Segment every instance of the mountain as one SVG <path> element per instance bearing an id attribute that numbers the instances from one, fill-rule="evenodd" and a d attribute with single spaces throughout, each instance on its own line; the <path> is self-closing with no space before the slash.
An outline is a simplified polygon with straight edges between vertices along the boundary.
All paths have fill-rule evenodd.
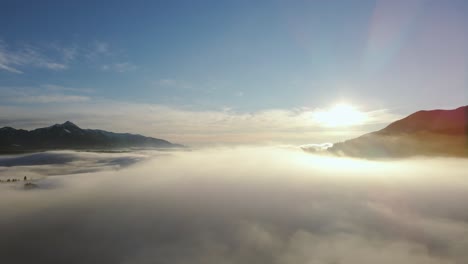
<path id="1" fill-rule="evenodd" d="M 338 155 L 371 158 L 422 156 L 445 156 L 468 157 L 468 106 L 464 106 L 453 110 L 441 110 L 419 111 L 393 123 L 381 130 L 364 135 L 357 138 L 334 144 L 328 151 Z"/>
<path id="2" fill-rule="evenodd" d="M 70 149 L 93 150 L 102 150 L 131 148 L 166 148 L 183 147 L 180 145 L 171 143 L 166 140 L 125 133 L 115 133 L 102 130 L 92 129 L 83 129 L 69 121 L 62 124 L 58 124 L 48 127 L 35 129 L 30 131 L 8 127 L 0 128 L 0 153 L 31 151 L 48 150 Z"/>

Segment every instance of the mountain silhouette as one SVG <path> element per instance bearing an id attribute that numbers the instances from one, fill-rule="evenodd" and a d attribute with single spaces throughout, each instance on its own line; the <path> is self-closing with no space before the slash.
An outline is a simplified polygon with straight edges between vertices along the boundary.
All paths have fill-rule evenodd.
<path id="1" fill-rule="evenodd" d="M 57 124 L 47 127 L 39 128 L 29 131 L 21 129 L 15 129 L 11 127 L 6 127 L 0 128 L 0 152 L 6 153 L 11 152 L 21 152 L 47 150 L 72 149 L 89 150 L 103 150 L 133 148 L 166 148 L 181 147 L 181 146 L 162 139 L 147 137 L 140 135 L 125 133 L 116 133 L 95 129 L 83 129 L 69 121 L 62 124 Z"/>
<path id="2" fill-rule="evenodd" d="M 334 144 L 328 151 L 341 156 L 348 156 L 370 158 L 401 157 L 418 156 L 445 156 L 468 157 L 468 106 L 464 106 L 453 110 L 441 110 L 419 111 L 393 123 L 381 130 L 364 135 L 357 138 Z"/>

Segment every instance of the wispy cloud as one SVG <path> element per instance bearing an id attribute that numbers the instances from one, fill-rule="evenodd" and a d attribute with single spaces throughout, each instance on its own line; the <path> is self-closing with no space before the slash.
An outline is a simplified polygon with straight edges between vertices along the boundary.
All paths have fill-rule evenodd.
<path id="1" fill-rule="evenodd" d="M 138 66 L 128 61 L 122 61 L 122 52 L 116 52 L 112 50 L 109 43 L 101 41 L 96 41 L 88 45 L 80 45 L 72 44 L 67 46 L 54 43 L 43 45 L 22 44 L 21 46 L 15 46 L 9 45 L 4 41 L 0 40 L 0 70 L 6 71 L 11 73 L 20 74 L 24 73 L 29 67 L 47 69 L 56 71 L 67 70 L 73 62 L 83 60 L 88 67 L 104 71 L 110 71 L 122 73 L 136 70 Z"/>
<path id="2" fill-rule="evenodd" d="M 15 73 L 19 74 L 23 73 L 23 72 L 8 65 L 10 63 L 7 61 L 3 60 L 2 56 L 4 55 L 0 53 L 0 69 L 13 73 Z"/>
<path id="3" fill-rule="evenodd" d="M 0 69 L 13 73 L 19 74 L 23 73 L 23 70 L 19 68 L 32 67 L 41 68 L 53 70 L 63 70 L 68 68 L 68 65 L 64 62 L 52 58 L 47 55 L 45 51 L 37 47 L 34 47 L 30 45 L 24 45 L 20 48 L 14 49 L 9 48 L 4 41 L 0 41 Z M 71 56 L 70 54 L 67 56 Z"/>
<path id="4" fill-rule="evenodd" d="M 95 46 L 95 50 L 96 52 L 101 54 L 105 54 L 109 52 L 109 44 L 105 42 L 103 42 L 97 41 L 94 46 Z"/>
<path id="5" fill-rule="evenodd" d="M 46 68 L 54 70 L 63 70 L 68 68 L 69 67 L 65 64 L 50 62 L 44 62 L 43 64 L 39 64 L 45 68 Z"/>
<path id="6" fill-rule="evenodd" d="M 90 98 L 86 96 L 73 95 L 57 94 L 49 94 L 47 95 L 27 95 L 14 99 L 15 102 L 26 103 L 63 103 L 80 102 L 84 102 L 90 100 Z"/>
<path id="7" fill-rule="evenodd" d="M 102 41 L 95 41 L 89 45 L 86 49 L 84 53 L 84 55 L 87 59 L 92 60 L 96 60 L 100 57 L 112 54 L 109 43 Z"/>
<path id="8" fill-rule="evenodd" d="M 70 48 L 62 48 L 60 49 L 65 60 L 68 61 L 72 61 L 77 56 L 78 52 L 77 47 L 72 47 Z"/>
<path id="9" fill-rule="evenodd" d="M 88 88 L 84 88 L 66 87 L 61 85 L 51 84 L 45 84 L 40 86 L 46 89 L 46 90 L 53 91 L 64 91 L 69 92 L 88 93 L 94 93 L 95 91 L 94 89 Z"/>
<path id="10" fill-rule="evenodd" d="M 137 67 L 133 64 L 129 62 L 119 62 L 121 63 L 105 64 L 101 66 L 101 70 L 106 71 L 112 71 L 121 73 L 126 72 L 132 71 L 137 69 Z"/>
<path id="11" fill-rule="evenodd" d="M 0 87 L 0 96 L 1 98 L 0 103 L 9 104 L 9 103 L 22 104 L 36 104 L 59 103 L 76 103 L 89 101 L 91 98 L 82 94 L 84 93 L 89 93 L 93 91 L 89 89 L 83 89 L 60 86 L 60 85 L 45 84 L 37 87 Z"/>
<path id="12" fill-rule="evenodd" d="M 193 90 L 194 86 L 188 82 L 184 80 L 169 78 L 163 78 L 165 79 L 160 79 L 152 82 L 152 85 L 157 88 L 170 89 L 174 89 Z"/>

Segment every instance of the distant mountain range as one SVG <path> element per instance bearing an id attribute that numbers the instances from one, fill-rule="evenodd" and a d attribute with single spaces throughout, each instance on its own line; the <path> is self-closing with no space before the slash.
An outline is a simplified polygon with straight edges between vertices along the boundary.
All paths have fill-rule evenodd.
<path id="1" fill-rule="evenodd" d="M 338 155 L 371 158 L 400 157 L 419 156 L 445 156 L 468 157 L 468 106 L 464 106 L 453 110 L 441 110 L 419 111 L 393 123 L 381 130 L 364 135 L 357 138 L 334 144 L 328 151 Z"/>
<path id="2" fill-rule="evenodd" d="M 125 133 L 116 133 L 95 129 L 83 129 L 69 121 L 62 124 L 56 124 L 52 126 L 31 130 L 15 129 L 11 127 L 6 127 L 0 128 L 0 153 L 22 152 L 48 150 L 72 149 L 85 150 L 104 150 L 133 148 L 169 148 L 182 147 L 182 145 L 174 144 L 166 140 L 148 137 L 140 135 Z"/>

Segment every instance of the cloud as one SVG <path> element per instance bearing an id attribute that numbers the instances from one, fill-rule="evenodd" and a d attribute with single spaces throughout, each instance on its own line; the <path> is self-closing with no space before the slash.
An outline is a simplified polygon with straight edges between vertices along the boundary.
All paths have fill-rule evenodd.
<path id="1" fill-rule="evenodd" d="M 95 44 L 95 51 L 98 53 L 105 54 L 109 52 L 109 44 L 104 42 L 97 41 Z"/>
<path id="2" fill-rule="evenodd" d="M 76 57 L 78 54 L 78 48 L 76 47 L 62 47 L 60 48 L 59 48 L 62 53 L 63 58 L 64 56 L 65 61 L 73 61 Z"/>
<path id="3" fill-rule="evenodd" d="M 84 56 L 87 60 L 93 64 L 93 68 L 97 69 L 101 71 L 105 71 L 121 73 L 133 71 L 137 69 L 136 65 L 128 61 L 122 61 L 122 51 L 115 50 L 115 48 L 111 48 L 111 44 L 107 42 L 103 41 L 95 41 L 82 51 Z"/>
<path id="4" fill-rule="evenodd" d="M 193 86 L 187 82 L 182 80 L 172 79 L 159 79 L 161 80 L 154 81 L 153 84 L 155 86 L 158 88 L 166 88 L 181 89 L 188 90 L 193 89 Z"/>
<path id="5" fill-rule="evenodd" d="M 24 72 L 18 68 L 33 67 L 54 70 L 63 70 L 68 68 L 68 65 L 63 62 L 58 61 L 53 59 L 46 55 L 45 51 L 38 47 L 34 47 L 30 45 L 25 45 L 17 49 L 9 49 L 5 42 L 0 41 L 0 69 L 13 73 L 20 74 Z"/>
<path id="6" fill-rule="evenodd" d="M 117 170 L 110 169 L 87 173 L 49 177 L 35 182 L 39 190 L 23 191 L 20 184 L 0 184 L 0 233 L 0 243 L 3 261 L 23 263 L 90 263 L 261 263 L 277 264 L 298 263 L 339 263 L 362 264 L 380 263 L 423 264 L 466 263 L 468 242 L 468 215 L 465 202 L 468 198 L 468 187 L 465 176 L 466 160 L 454 159 L 404 160 L 391 162 L 382 162 L 320 157 L 296 151 L 273 148 L 238 147 L 204 149 L 187 152 L 173 152 L 150 157 L 139 163 Z M 107 159 L 107 155 L 67 152 L 75 157 L 69 166 L 78 166 L 80 160 Z M 0 171 L 1 176 L 21 177 L 40 167 L 32 165 L 19 171 Z"/>
<path id="7" fill-rule="evenodd" d="M 369 111 L 369 123 L 357 127 L 332 129 L 324 128 L 312 118 L 315 109 L 306 108 L 284 109 L 269 109 L 250 112 L 240 112 L 230 109 L 197 110 L 154 104 L 141 104 L 95 99 L 80 95 L 67 95 L 71 97 L 61 97 L 52 95 L 48 97 L 40 97 L 27 95 L 21 100 L 26 103 L 35 101 L 40 102 L 69 102 L 66 106 L 50 105 L 35 107 L 33 112 L 26 106 L 18 106 L 0 107 L 0 126 L 20 126 L 30 129 L 39 124 L 35 121 L 28 124 L 22 120 L 42 120 L 44 126 L 71 120 L 83 127 L 105 129 L 110 131 L 129 132 L 167 139 L 171 141 L 189 145 L 210 143 L 279 143 L 302 144 L 312 142 L 336 142 L 355 137 L 367 132 L 381 128 L 399 117 L 386 111 Z"/>
<path id="8" fill-rule="evenodd" d="M 22 103 L 69 103 L 84 102 L 90 100 L 90 98 L 86 96 L 75 95 L 53 94 L 49 94 L 47 95 L 26 95 L 16 99 L 14 99 L 15 102 Z"/>
<path id="9" fill-rule="evenodd" d="M 96 41 L 94 42 L 89 44 L 84 54 L 87 59 L 91 60 L 95 60 L 99 58 L 100 57 L 107 56 L 112 54 L 110 46 L 110 44 L 106 42 L 102 41 Z"/>
<path id="10" fill-rule="evenodd" d="M 46 176 L 55 175 L 68 175 L 72 174 L 96 172 L 108 170 L 118 170 L 129 166 L 135 164 L 148 158 L 150 156 L 143 152 L 139 153 L 121 153 L 117 152 L 113 153 L 101 153 L 83 152 L 81 153 L 69 151 L 51 151 L 47 152 L 11 156 L 0 156 L 0 179 L 4 180 L 15 175 L 26 175 L 30 179 L 41 179 Z M 20 176 L 14 176 L 19 180 Z"/>
<path id="11" fill-rule="evenodd" d="M 324 143 L 320 144 L 307 144 L 299 146 L 301 149 L 307 152 L 318 152 L 323 151 L 333 146 L 333 144 L 331 143 Z"/>
<path id="12" fill-rule="evenodd" d="M 46 68 L 54 70 L 60 70 L 67 69 L 68 67 L 68 66 L 64 64 L 58 63 L 45 62 L 43 66 Z"/>
<path id="13" fill-rule="evenodd" d="M 106 71 L 112 71 L 122 73 L 136 70 L 137 68 L 135 65 L 129 62 L 119 62 L 121 63 L 107 64 L 101 66 L 101 70 Z"/>
<path id="14" fill-rule="evenodd" d="M 121 53 L 111 49 L 110 44 L 102 41 L 96 41 L 87 45 L 80 45 L 74 44 L 66 46 L 55 43 L 49 43 L 46 45 L 40 45 L 24 44 L 11 47 L 4 41 L 0 41 L 0 69 L 12 73 L 21 74 L 29 67 L 47 69 L 57 71 L 67 70 L 73 62 L 85 59 L 85 63 L 92 68 L 106 71 L 125 72 L 136 70 L 137 66 L 129 62 L 123 61 L 119 61 L 121 57 Z M 114 61 L 111 63 L 108 61 Z"/>
<path id="15" fill-rule="evenodd" d="M 59 91 L 84 93 L 94 93 L 95 91 L 94 89 L 88 88 L 82 88 L 68 87 L 60 85 L 52 84 L 45 84 L 40 86 L 46 89 L 46 90 L 53 91 Z"/>
<path id="16" fill-rule="evenodd" d="M 9 63 L 8 62 L 0 58 L 0 70 L 1 69 L 8 71 L 12 73 L 15 73 L 19 74 L 23 73 L 23 72 L 19 70 L 14 68 L 7 65 L 5 65 Z M 4 56 L 4 54 L 0 54 L 0 57 L 3 56 Z"/>
<path id="17" fill-rule="evenodd" d="M 82 95 L 82 93 L 89 93 L 93 90 L 73 88 L 56 85 L 47 84 L 36 87 L 0 87 L 0 94 L 2 98 L 0 102 L 9 104 L 13 103 L 18 104 L 30 104 L 67 103 L 82 103 L 91 100 L 91 97 Z"/>

